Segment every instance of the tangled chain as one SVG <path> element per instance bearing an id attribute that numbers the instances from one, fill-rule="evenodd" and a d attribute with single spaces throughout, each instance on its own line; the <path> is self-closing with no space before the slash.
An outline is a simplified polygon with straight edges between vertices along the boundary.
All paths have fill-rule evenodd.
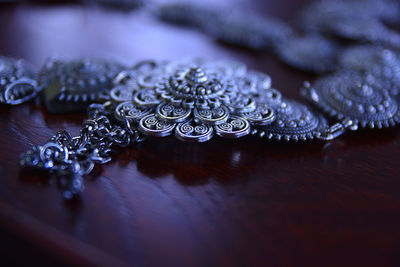
<path id="1" fill-rule="evenodd" d="M 113 109 L 110 101 L 103 104 L 93 104 L 89 106 L 88 111 L 89 118 L 83 124 L 79 136 L 73 137 L 65 130 L 60 131 L 44 144 L 35 146 L 30 150 L 21 155 L 20 162 L 21 167 L 47 170 L 57 178 L 64 191 L 63 195 L 67 200 L 80 193 L 84 190 L 83 176 L 88 175 L 93 169 L 95 164 L 103 164 L 108 163 L 111 159 L 111 152 L 114 147 L 125 147 L 132 143 L 141 141 L 139 133 L 131 127 L 128 119 L 121 121 L 116 120 L 112 114 Z"/>

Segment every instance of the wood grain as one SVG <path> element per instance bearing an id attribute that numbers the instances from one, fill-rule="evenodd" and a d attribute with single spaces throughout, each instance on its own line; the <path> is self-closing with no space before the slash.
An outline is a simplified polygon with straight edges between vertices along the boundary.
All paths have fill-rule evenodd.
<path id="1" fill-rule="evenodd" d="M 17 163 L 19 155 L 34 144 L 44 142 L 59 129 L 65 128 L 76 135 L 84 116 L 79 114 L 57 115 L 47 113 L 37 101 L 17 107 L 0 106 L 0 221 L 1 253 L 4 263 L 17 264 L 41 263 L 45 265 L 168 266 L 395 266 L 400 264 L 400 160 L 400 129 L 396 128 L 382 131 L 365 131 L 349 134 L 328 143 L 316 142 L 292 145 L 272 143 L 250 137 L 232 141 L 216 138 L 205 144 L 187 144 L 171 138 L 155 139 L 119 151 L 112 162 L 96 169 L 86 180 L 86 190 L 80 200 L 68 203 L 62 200 L 57 184 L 38 174 L 20 172 Z M 219 44 L 198 32 L 162 24 L 142 11 L 128 13 L 84 8 L 80 6 L 7 6 L 0 10 L 1 31 L 0 54 L 25 58 L 40 67 L 47 56 L 55 54 L 73 57 L 84 55 L 115 58 L 129 64 L 145 58 L 168 59 L 205 55 L 209 58 L 226 58 L 244 61 L 251 68 L 266 72 L 272 76 L 274 86 L 282 91 L 285 96 L 299 99 L 299 89 L 303 81 L 314 77 L 284 66 L 267 52 L 259 53 Z M 281 0 L 277 1 L 252 1 L 247 4 L 265 14 L 273 14 L 291 22 L 296 11 L 308 1 Z"/>

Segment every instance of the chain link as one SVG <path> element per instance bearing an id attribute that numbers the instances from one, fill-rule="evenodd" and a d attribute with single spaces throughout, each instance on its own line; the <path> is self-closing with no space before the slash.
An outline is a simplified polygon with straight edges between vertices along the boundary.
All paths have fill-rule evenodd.
<path id="1" fill-rule="evenodd" d="M 65 130 L 60 131 L 48 141 L 44 144 L 35 146 L 30 150 L 21 155 L 20 160 L 20 165 L 25 168 L 32 169 L 30 168 L 45 170 L 57 177 L 60 184 L 64 191 L 63 196 L 68 199 L 78 194 L 84 190 L 83 176 L 89 174 L 93 169 L 95 164 L 103 164 L 108 163 L 111 159 L 111 154 L 114 147 L 125 147 L 131 144 L 144 140 L 132 126 L 127 118 L 121 122 L 115 119 L 112 112 L 114 107 L 110 101 L 103 104 L 93 104 L 89 106 L 88 111 L 89 118 L 83 123 L 79 136 L 73 137 Z"/>

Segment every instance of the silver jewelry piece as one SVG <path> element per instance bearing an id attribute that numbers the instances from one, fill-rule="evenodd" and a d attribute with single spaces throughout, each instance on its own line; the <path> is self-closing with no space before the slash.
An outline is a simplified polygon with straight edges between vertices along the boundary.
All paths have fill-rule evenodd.
<path id="1" fill-rule="evenodd" d="M 400 122 L 400 112 L 399 105 L 396 100 L 392 98 L 388 90 L 370 84 L 365 80 L 363 75 L 358 72 L 350 71 L 343 71 L 318 79 L 312 86 L 306 83 L 306 93 L 310 100 L 332 117 L 336 117 L 339 121 L 352 121 L 354 127 L 359 126 L 373 128 L 379 128 L 393 126 Z"/>
<path id="2" fill-rule="evenodd" d="M 279 91 L 271 87 L 271 79 L 268 75 L 247 69 L 244 64 L 222 61 L 212 62 L 200 59 L 183 62 L 141 62 L 131 69 L 121 71 L 113 80 L 113 89 L 105 93 L 108 97 L 103 98 L 103 104 L 93 104 L 88 107 L 89 119 L 85 121 L 79 136 L 73 138 L 63 131 L 59 133 L 42 146 L 36 146 L 21 156 L 20 166 L 47 170 L 62 179 L 66 198 L 71 198 L 83 190 L 82 177 L 91 171 L 95 163 L 105 163 L 111 160 L 110 154 L 113 148 L 143 141 L 145 136 L 162 137 L 173 135 L 180 140 L 190 142 L 206 142 L 216 135 L 225 138 L 240 138 L 250 134 L 263 138 L 286 141 L 304 141 L 313 139 L 328 140 L 336 138 L 348 130 L 356 130 L 358 126 L 375 128 L 387 127 L 400 122 L 400 112 L 397 103 L 386 90 L 366 84 L 363 73 L 348 70 L 323 77 L 312 84 L 306 84 L 305 91 L 309 99 L 338 122 L 330 126 L 322 114 L 298 102 L 283 98 Z"/>
<path id="3" fill-rule="evenodd" d="M 48 60 L 40 72 L 40 83 L 43 88 L 45 105 L 50 112 L 59 113 L 85 110 L 89 103 L 97 101 L 103 97 L 108 97 L 107 93 L 112 85 L 112 82 L 115 77 L 124 67 L 116 62 L 109 62 L 97 59 L 84 58 L 76 61 L 70 61 L 55 59 Z"/>
<path id="4" fill-rule="evenodd" d="M 66 131 L 60 131 L 45 144 L 35 146 L 22 155 L 19 163 L 21 167 L 31 169 L 46 170 L 52 175 L 58 178 L 64 191 L 64 198 L 69 199 L 80 193 L 84 190 L 83 181 L 83 176 L 89 174 L 92 170 L 95 164 L 105 164 L 111 160 L 111 152 L 114 147 L 125 147 L 130 144 L 141 141 L 141 138 L 137 130 L 131 127 L 127 118 L 123 117 L 123 121 L 115 120 L 109 109 L 110 101 L 103 104 L 92 104 L 88 109 L 89 118 L 84 122 L 79 136 L 75 137 L 71 137 Z"/>
<path id="5" fill-rule="evenodd" d="M 347 69 L 355 70 L 363 74 L 366 82 L 378 89 L 382 88 L 389 91 L 393 95 L 398 95 L 400 90 L 400 55 L 391 50 L 380 47 L 369 45 L 364 46 L 355 46 L 347 49 L 342 52 L 338 60 L 341 67 Z"/>
<path id="6" fill-rule="evenodd" d="M 275 118 L 275 111 L 265 102 L 257 102 L 257 96 L 270 89 L 271 80 L 269 76 L 258 72 L 252 71 L 247 72 L 245 66 L 239 63 L 232 64 L 223 62 L 192 61 L 184 63 L 171 63 L 167 65 L 155 63 L 157 67 L 144 71 L 127 81 L 128 84 L 136 84 L 139 86 L 134 90 L 128 85 L 127 90 L 131 92 L 124 101 L 129 100 L 118 105 L 115 113 L 117 118 L 120 119 L 121 105 L 125 107 L 123 116 L 131 119 L 131 123 L 138 123 L 139 131 L 145 135 L 161 137 L 174 133 L 179 140 L 203 142 L 208 140 L 212 137 L 214 132 L 221 136 L 229 138 L 237 138 L 248 134 L 252 125 L 260 127 L 272 123 Z M 139 82 L 144 77 L 154 81 L 154 87 L 147 87 Z M 117 84 L 111 92 L 112 96 L 116 91 L 122 92 L 121 84 Z M 241 121 L 245 127 L 239 127 Z M 121 98 L 113 100 L 119 102 Z M 125 114 L 134 114 L 129 117 Z"/>
<path id="7" fill-rule="evenodd" d="M 317 73 L 332 72 L 311 83 L 305 82 L 303 93 L 314 107 L 310 107 L 296 101 L 284 98 L 278 90 L 271 87 L 271 78 L 266 74 L 249 69 L 241 62 L 196 59 L 178 62 L 158 61 L 142 61 L 128 69 L 116 63 L 85 59 L 77 61 L 49 61 L 41 71 L 39 88 L 35 82 L 36 78 L 21 61 L 0 60 L 0 69 L 1 102 L 16 104 L 31 98 L 44 88 L 45 103 L 49 110 L 55 112 L 79 110 L 94 102 L 88 109 L 88 118 L 83 124 L 79 136 L 71 137 L 66 131 L 61 131 L 43 145 L 36 146 L 22 155 L 19 162 L 22 167 L 45 170 L 58 177 L 67 199 L 83 191 L 83 176 L 90 173 L 96 163 L 102 164 L 110 161 L 112 149 L 140 142 L 149 137 L 159 138 L 173 135 L 180 140 L 188 142 L 205 142 L 214 137 L 235 139 L 251 135 L 264 139 L 294 142 L 315 139 L 327 141 L 336 138 L 348 131 L 354 131 L 361 127 L 378 128 L 393 126 L 400 123 L 400 55 L 386 47 L 400 47 L 400 35 L 386 27 L 383 22 L 399 21 L 400 4 L 393 0 L 324 1 L 311 5 L 301 14 L 300 19 L 304 32 L 303 36 L 296 35 L 290 26 L 275 19 L 270 19 L 248 12 L 230 11 L 204 6 L 178 3 L 161 5 L 157 15 L 165 21 L 193 26 L 224 42 L 249 48 L 270 50 L 288 64 L 296 68 Z M 360 42 L 368 42 L 374 45 L 355 46 L 344 50 L 330 36 L 338 37 Z M 10 85 L 15 81 L 27 78 L 34 82 Z"/>
<path id="8" fill-rule="evenodd" d="M 273 123 L 265 127 L 253 129 L 252 134 L 257 135 L 262 138 L 273 139 L 287 141 L 304 141 L 318 138 L 326 132 L 329 127 L 325 118 L 319 114 L 317 114 L 305 106 L 297 102 L 284 100 L 281 104 L 277 112 L 276 119 Z"/>
<path id="9" fill-rule="evenodd" d="M 18 60 L 4 57 L 0 57 L 0 102 L 5 104 L 14 105 L 20 104 L 28 101 L 34 98 L 39 93 L 41 89 L 37 82 L 37 76 L 33 69 L 34 68 L 23 60 Z"/>

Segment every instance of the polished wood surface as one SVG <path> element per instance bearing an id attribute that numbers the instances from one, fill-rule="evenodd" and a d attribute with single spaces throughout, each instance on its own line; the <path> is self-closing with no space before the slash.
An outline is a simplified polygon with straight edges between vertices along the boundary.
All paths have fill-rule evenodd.
<path id="1" fill-rule="evenodd" d="M 57 115 L 47 113 L 37 101 L 16 107 L 0 106 L 0 248 L 3 266 L 18 264 L 131 266 L 398 266 L 400 262 L 400 128 L 350 133 L 334 141 L 293 144 L 273 143 L 251 137 L 238 140 L 215 138 L 204 144 L 183 143 L 173 138 L 153 139 L 117 152 L 112 163 L 97 167 L 86 180 L 86 189 L 81 198 L 71 202 L 63 201 L 56 183 L 39 174 L 20 172 L 17 163 L 19 155 L 34 144 L 43 143 L 58 130 L 64 128 L 76 135 L 85 116 L 79 114 Z M 0 9 L 1 34 L 0 54 L 25 58 L 38 68 L 49 55 L 109 57 L 130 64 L 143 59 L 174 59 L 196 56 L 242 60 L 250 67 L 271 74 L 274 86 L 288 97 L 300 99 L 299 90 L 304 80 L 314 77 L 285 66 L 267 52 L 254 52 L 217 43 L 198 32 L 161 23 L 142 10 L 124 13 L 74 5 L 64 6 L 9 5 Z M 279 1 L 247 1 L 247 5 L 269 15 L 273 15 L 292 22 L 295 14 L 307 1 L 283 0 Z"/>

